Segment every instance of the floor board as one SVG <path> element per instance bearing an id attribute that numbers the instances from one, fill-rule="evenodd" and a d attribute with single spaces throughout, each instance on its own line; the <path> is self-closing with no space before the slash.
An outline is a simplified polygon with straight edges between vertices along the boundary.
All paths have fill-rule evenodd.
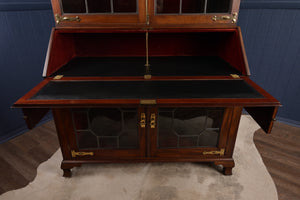
<path id="1" fill-rule="evenodd" d="M 41 126 L 34 129 L 26 133 L 3 144 L 0 144 L 0 194 L 10 190 L 17 189 L 25 186 L 35 178 L 38 165 L 50 158 L 59 147 L 58 139 L 57 138 L 53 121 L 50 121 Z M 296 200 L 300 199 L 300 128 L 287 125 L 279 122 L 275 122 L 272 134 L 268 135 L 264 133 L 260 128 L 254 135 L 254 141 L 261 156 L 276 185 L 278 192 L 279 200 Z"/>
<path id="2" fill-rule="evenodd" d="M 300 145 L 300 128 L 287 125 L 283 123 L 276 122 L 270 135 L 264 133 L 261 129 L 255 132 L 254 137 L 254 141 L 258 149 L 267 168 L 275 183 L 278 192 L 279 200 L 300 200 Z"/>

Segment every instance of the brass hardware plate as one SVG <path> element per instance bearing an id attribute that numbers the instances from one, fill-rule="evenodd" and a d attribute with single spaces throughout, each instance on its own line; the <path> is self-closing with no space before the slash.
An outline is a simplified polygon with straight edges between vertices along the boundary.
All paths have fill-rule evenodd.
<path id="1" fill-rule="evenodd" d="M 156 100 L 140 100 L 140 104 L 145 105 L 155 105 L 156 104 Z"/>
<path id="2" fill-rule="evenodd" d="M 203 155 L 217 155 L 224 156 L 225 150 L 223 147 L 222 149 L 219 150 L 221 151 L 205 151 L 204 150 Z"/>
<path id="3" fill-rule="evenodd" d="M 145 128 L 146 124 L 146 117 L 145 113 L 141 113 L 140 127 L 143 128 Z"/>
<path id="4" fill-rule="evenodd" d="M 71 152 L 72 157 L 74 158 L 78 156 L 89 156 L 87 155 L 92 156 L 94 155 L 94 152 L 75 152 L 73 149 Z"/>
<path id="5" fill-rule="evenodd" d="M 147 75 L 144 75 L 144 79 L 151 79 L 153 77 L 149 74 L 145 74 Z"/>
<path id="6" fill-rule="evenodd" d="M 146 0 L 145 5 L 146 3 L 145 7 L 146 11 L 146 25 L 150 25 L 150 17 L 148 9 L 148 0 Z"/>
<path id="7" fill-rule="evenodd" d="M 144 65 L 145 67 L 145 72 L 144 79 L 150 79 L 152 78 L 151 73 L 149 61 L 149 34 L 150 33 L 146 32 L 146 39 L 145 37 L 146 41 L 146 64 Z"/>
<path id="8" fill-rule="evenodd" d="M 213 16 L 212 19 L 213 21 L 226 20 L 231 20 L 232 23 L 236 23 L 237 22 L 237 18 L 238 14 L 236 12 L 234 13 L 230 16 L 231 15 L 216 16 L 218 15 Z"/>
<path id="9" fill-rule="evenodd" d="M 151 128 L 155 128 L 156 124 L 156 117 L 155 113 L 152 113 L 150 119 L 150 126 Z"/>
<path id="10" fill-rule="evenodd" d="M 57 14 L 55 15 L 56 23 L 58 24 L 63 21 L 73 22 L 77 21 L 75 22 L 79 22 L 82 20 L 78 17 L 80 16 L 70 17 L 65 17 L 67 16 L 63 17 Z"/>
<path id="11" fill-rule="evenodd" d="M 148 14 L 146 17 L 146 25 L 150 25 L 150 16 Z"/>
<path id="12" fill-rule="evenodd" d="M 240 78 L 240 76 L 236 74 L 231 74 L 229 75 L 233 78 Z"/>
<path id="13" fill-rule="evenodd" d="M 52 79 L 57 80 L 61 79 L 64 75 L 57 75 Z"/>

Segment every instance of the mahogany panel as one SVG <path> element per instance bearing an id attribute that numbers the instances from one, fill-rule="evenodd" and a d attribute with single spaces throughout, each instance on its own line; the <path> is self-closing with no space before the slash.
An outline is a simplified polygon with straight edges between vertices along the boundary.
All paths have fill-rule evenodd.
<path id="1" fill-rule="evenodd" d="M 277 113 L 278 107 L 274 107 L 270 106 L 272 107 L 245 107 L 246 110 L 260 126 L 266 133 L 270 134 L 275 120 L 275 117 Z"/>
<path id="2" fill-rule="evenodd" d="M 38 122 L 49 112 L 49 108 L 23 108 L 24 119 L 26 122 L 28 129 L 33 129 Z"/>
<path id="3" fill-rule="evenodd" d="M 75 48 L 74 41 L 72 37 L 65 37 L 64 35 L 57 33 L 54 29 L 52 43 L 50 50 L 46 76 L 50 75 L 57 70 L 62 66 L 69 62 L 75 55 Z"/>
<path id="4" fill-rule="evenodd" d="M 238 129 L 242 112 L 243 108 L 243 107 L 238 106 L 234 106 L 232 112 L 230 128 L 228 131 L 228 136 L 226 148 L 225 155 L 232 157 L 235 145 Z"/>
<path id="5" fill-rule="evenodd" d="M 247 107 L 268 106 L 280 106 L 280 104 L 277 100 L 247 77 L 240 77 L 245 81 L 252 87 L 257 91 L 264 96 L 264 98 L 252 99 L 221 99 L 223 98 L 217 99 L 158 99 L 157 104 L 162 106 L 167 105 L 173 105 L 190 106 L 194 105 L 203 106 L 226 106 L 239 105 Z M 88 100 L 31 100 L 30 98 L 34 95 L 49 82 L 53 78 L 47 78 L 15 103 L 13 107 L 45 107 L 80 107 L 84 106 L 85 107 L 102 106 L 115 104 L 122 105 L 130 104 L 131 105 L 135 105 L 140 104 L 140 99 L 104 99 L 94 100 L 96 99 Z M 107 78 L 104 80 L 125 80 L 127 79 L 119 79 L 112 77 L 111 79 Z M 136 80 L 141 80 L 141 77 L 131 79 L 130 77 L 126 77 L 131 81 Z M 174 77 L 169 77 L 160 80 L 174 80 Z M 215 77 L 215 79 L 220 78 L 226 80 L 230 77 Z M 72 80 L 72 78 L 62 78 L 62 80 Z M 202 77 L 203 81 L 210 77 Z M 82 78 L 74 78 L 74 80 L 79 80 Z M 94 80 L 101 80 L 101 78 L 97 78 Z M 233 79 L 231 76 L 229 80 Z M 159 80 L 158 78 L 155 80 Z"/>
<path id="6" fill-rule="evenodd" d="M 249 71 L 247 64 L 246 66 L 247 61 L 245 60 L 246 58 L 243 53 L 243 49 L 242 36 L 238 30 L 237 28 L 233 33 L 233 34 L 228 37 L 227 38 L 222 40 L 222 42 L 218 43 L 219 47 L 217 50 L 218 50 L 218 55 L 238 70 L 244 75 L 250 75 L 248 71 Z"/>
<path id="7" fill-rule="evenodd" d="M 76 50 L 76 56 L 81 57 L 95 57 L 99 56 L 101 57 L 110 56 L 108 57 L 117 56 L 144 56 L 145 58 L 146 52 L 145 44 L 146 42 L 146 38 L 145 33 L 86 33 L 86 34 L 83 33 L 79 34 L 72 34 L 71 37 L 73 37 L 75 41 L 74 43 Z"/>
<path id="8" fill-rule="evenodd" d="M 114 57 L 119 56 L 128 57 L 145 57 L 146 53 L 146 38 L 145 31 L 129 30 L 122 30 L 116 31 L 109 29 L 105 30 L 93 29 L 81 29 L 77 30 L 71 29 L 67 30 L 55 29 L 51 48 L 50 49 L 47 73 L 48 76 L 69 62 L 73 57 Z M 248 74 L 248 67 L 245 63 L 245 56 L 242 52 L 243 48 L 242 39 L 237 28 L 233 29 L 193 29 L 183 32 L 179 29 L 171 30 L 165 29 L 149 31 L 149 47 L 150 65 L 151 63 L 151 56 L 217 56 L 222 58 L 244 75 Z"/>
<path id="9" fill-rule="evenodd" d="M 76 148 L 77 144 L 74 136 L 74 132 L 72 120 L 70 110 L 65 108 L 60 109 L 54 108 L 56 109 L 52 109 L 53 116 L 55 123 L 57 133 L 59 140 L 62 153 L 63 157 L 64 160 L 68 159 L 72 159 L 71 152 L 72 149 Z"/>

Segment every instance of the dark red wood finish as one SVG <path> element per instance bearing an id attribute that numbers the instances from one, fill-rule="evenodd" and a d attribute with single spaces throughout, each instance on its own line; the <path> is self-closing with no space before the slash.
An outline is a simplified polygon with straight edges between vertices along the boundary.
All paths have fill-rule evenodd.
<path id="1" fill-rule="evenodd" d="M 63 159 L 61 167 L 64 171 L 64 176 L 71 176 L 70 169 L 85 163 L 96 163 L 119 162 L 179 162 L 185 161 L 194 162 L 214 162 L 219 165 L 219 164 L 224 166 L 224 173 L 228 175 L 231 174 L 231 170 L 234 166 L 234 162 L 232 156 L 241 113 L 243 107 L 229 107 L 225 108 L 218 146 L 217 148 L 198 148 L 176 149 L 158 149 L 157 144 L 157 124 L 155 128 L 150 128 L 150 117 L 154 112 L 157 117 L 157 106 L 143 106 L 139 108 L 139 117 L 142 112 L 146 113 L 146 128 L 139 128 L 139 149 L 134 150 L 120 149 L 117 150 L 113 149 L 85 149 L 84 152 L 93 152 L 94 156 L 86 156 L 73 158 L 71 155 L 71 150 L 79 151 L 74 134 L 74 128 L 70 109 L 62 108 L 58 108 L 52 109 L 55 122 L 60 142 L 63 155 Z M 225 148 L 225 155 L 203 155 L 203 151 L 216 151 L 222 148 Z"/>
<path id="2" fill-rule="evenodd" d="M 25 121 L 28 128 L 29 129 L 33 129 L 38 122 L 49 112 L 49 108 L 42 108 L 38 109 L 30 108 L 22 108 L 23 112 L 24 116 L 23 116 Z"/>
<path id="3" fill-rule="evenodd" d="M 121 104 L 126 105 L 136 105 L 140 104 L 140 99 L 107 99 L 75 100 L 71 100 L 67 99 L 63 100 L 35 100 L 29 99 L 34 95 L 43 87 L 50 81 L 77 80 L 105 80 L 109 81 L 116 80 L 145 80 L 141 77 L 105 78 L 98 77 L 92 78 L 72 78 L 63 78 L 59 80 L 53 80 L 53 78 L 47 78 L 29 92 L 15 103 L 13 107 L 33 107 L 37 108 L 48 107 L 52 108 L 55 107 L 92 107 L 96 106 L 119 105 Z M 242 106 L 247 107 L 280 106 L 280 103 L 273 97 L 263 89 L 256 84 L 247 77 L 240 77 L 244 80 L 257 91 L 264 96 L 264 98 L 248 99 L 224 99 L 220 98 L 216 99 L 156 99 L 157 105 L 164 106 L 164 105 L 171 106 L 175 105 L 188 106 L 214 106 L 221 107 L 234 106 L 238 105 Z M 179 77 L 161 77 L 159 78 L 154 78 L 151 80 L 178 80 Z M 192 77 L 192 79 L 188 77 L 183 77 L 183 80 L 196 80 L 210 79 L 210 77 Z M 229 79 L 234 79 L 231 77 L 211 77 L 216 80 Z"/>
<path id="4" fill-rule="evenodd" d="M 44 71 L 45 79 L 15 103 L 14 107 L 23 108 L 27 123 L 31 128 L 39 121 L 49 108 L 52 110 L 63 156 L 61 167 L 66 177 L 71 176 L 71 168 L 80 166 L 85 163 L 126 162 L 213 162 L 217 165 L 224 165 L 224 174 L 230 175 L 234 166 L 233 153 L 241 114 L 244 106 L 266 132 L 270 132 L 273 124 L 277 109 L 280 104 L 275 98 L 249 79 L 250 73 L 246 56 L 241 32 L 232 19 L 224 18 L 216 21 L 212 20 L 215 15 L 220 19 L 223 15 L 232 17 L 234 13 L 238 13 L 240 0 L 233 0 L 230 11 L 224 14 L 214 13 L 203 15 L 155 15 L 154 0 L 145 1 L 139 0 L 137 13 L 120 15 L 86 14 L 63 14 L 59 0 L 52 0 L 53 12 L 63 17 L 73 17 L 77 16 L 81 18 L 80 22 L 61 21 L 53 30 L 51 37 Z M 146 64 L 146 33 L 148 33 L 149 55 L 150 65 L 152 56 L 216 56 L 222 58 L 242 74 L 239 79 L 243 80 L 261 94 L 263 98 L 227 99 L 223 98 L 205 99 L 156 99 L 156 105 L 141 105 L 141 99 L 89 99 L 35 100 L 31 98 L 51 81 L 78 81 L 82 80 L 89 81 L 137 81 L 146 80 L 142 77 L 64 77 L 58 80 L 54 80 L 51 75 L 66 64 L 73 58 L 78 57 L 145 57 Z M 72 157 L 72 151 L 82 151 L 77 144 L 71 109 L 76 108 L 101 108 L 129 107 L 138 109 L 138 121 L 142 120 L 140 115 L 145 112 L 146 124 L 144 128 L 139 125 L 139 149 L 84 149 L 84 151 L 93 152 L 94 155 Z M 217 147 L 211 148 L 193 148 L 161 149 L 157 148 L 157 140 L 158 134 L 157 125 L 152 129 L 150 125 L 151 113 L 157 116 L 159 108 L 169 108 L 171 107 L 194 107 L 199 108 L 216 107 L 224 109 L 224 113 Z M 196 76 L 154 77 L 145 81 L 160 80 L 233 80 L 229 74 L 222 76 Z M 225 155 L 203 155 L 203 151 L 218 151 L 225 148 Z M 147 25 L 147 15 L 149 15 L 149 22 Z"/>
<path id="5" fill-rule="evenodd" d="M 149 60 L 151 64 L 151 56 L 216 56 L 221 57 L 244 75 L 249 75 L 249 70 L 245 59 L 244 50 L 241 33 L 238 28 L 225 29 L 190 29 L 186 30 L 176 29 L 137 30 L 89 29 L 54 29 L 52 39 L 52 45 L 50 49 L 49 59 L 47 67 L 47 76 L 49 76 L 63 66 L 74 57 L 113 57 L 117 56 L 132 57 L 146 57 L 146 32 L 149 32 Z"/>

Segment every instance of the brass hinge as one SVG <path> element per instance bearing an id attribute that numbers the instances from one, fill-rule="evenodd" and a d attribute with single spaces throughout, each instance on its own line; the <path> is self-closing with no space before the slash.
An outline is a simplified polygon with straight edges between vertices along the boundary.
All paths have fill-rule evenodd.
<path id="1" fill-rule="evenodd" d="M 72 149 L 71 154 L 74 159 L 76 156 L 87 156 L 88 155 L 93 156 L 94 154 L 94 152 L 76 152 L 73 150 Z"/>
<path id="2" fill-rule="evenodd" d="M 240 76 L 236 74 L 231 74 L 229 75 L 233 78 L 240 78 Z"/>
<path id="3" fill-rule="evenodd" d="M 140 100 L 140 104 L 145 105 L 152 105 L 156 104 L 156 100 Z"/>
<path id="4" fill-rule="evenodd" d="M 221 151 L 205 151 L 204 150 L 203 155 L 217 155 L 224 156 L 225 150 L 223 147 L 222 149 L 219 150 Z"/>
<path id="5" fill-rule="evenodd" d="M 61 79 L 64 75 L 56 75 L 53 79 L 53 80 L 57 80 Z"/>
<path id="6" fill-rule="evenodd" d="M 55 15 L 56 23 L 58 24 L 63 21 L 73 22 L 74 21 L 80 22 L 81 18 L 80 20 L 79 16 L 71 17 L 65 17 L 67 16 L 63 17 L 57 14 Z"/>
<path id="7" fill-rule="evenodd" d="M 145 1 L 146 17 L 146 25 L 150 25 L 150 17 L 148 7 L 148 0 Z"/>
<path id="8" fill-rule="evenodd" d="M 148 14 L 146 17 L 146 25 L 150 25 L 150 16 Z"/>
<path id="9" fill-rule="evenodd" d="M 141 113 L 140 127 L 143 128 L 145 128 L 146 124 L 146 117 L 145 113 Z"/>
<path id="10" fill-rule="evenodd" d="M 156 124 L 156 117 L 155 113 L 152 113 L 150 117 L 150 126 L 152 129 L 155 128 Z"/>
<path id="11" fill-rule="evenodd" d="M 228 15 L 218 16 L 216 15 L 212 17 L 213 22 L 214 21 L 223 20 L 231 20 L 232 23 L 236 23 L 237 22 L 237 18 L 238 14 L 236 12 L 231 15 L 233 16 Z"/>

